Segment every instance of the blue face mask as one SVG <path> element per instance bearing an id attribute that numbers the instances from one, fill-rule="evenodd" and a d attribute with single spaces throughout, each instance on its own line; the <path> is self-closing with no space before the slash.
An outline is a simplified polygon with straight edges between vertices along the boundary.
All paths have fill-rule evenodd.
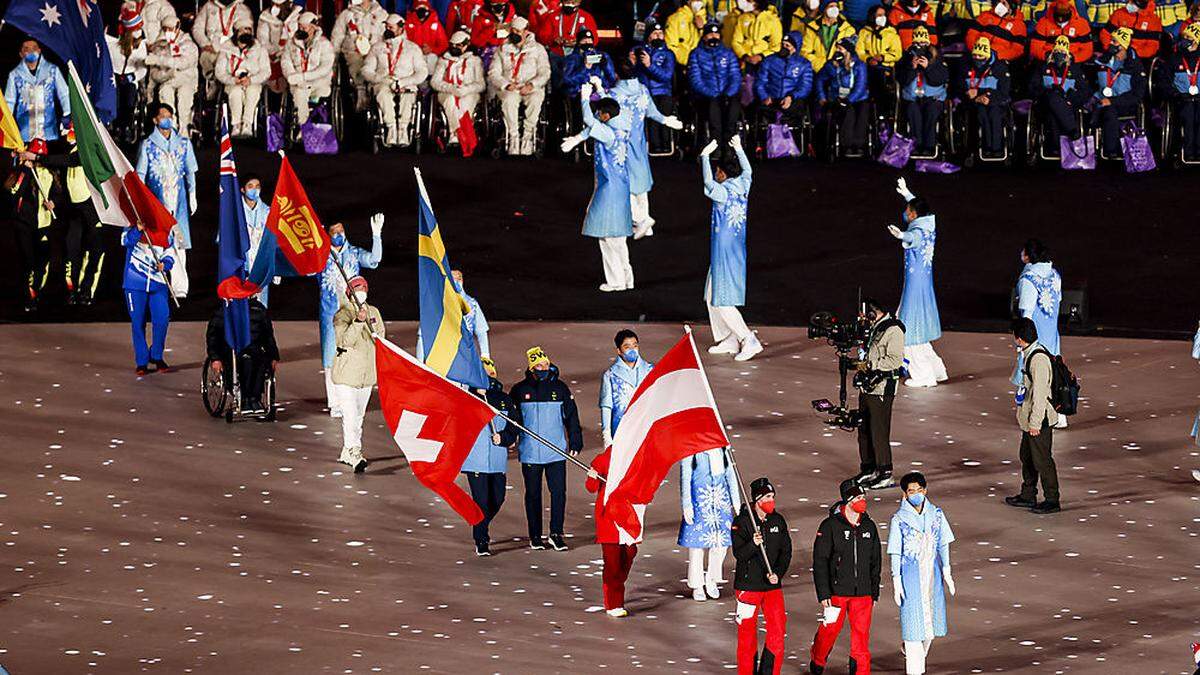
<path id="1" fill-rule="evenodd" d="M 169 130 L 173 128 L 173 122 L 171 118 L 164 118 L 159 120 L 157 124 L 157 128 L 164 130 Z"/>
<path id="2" fill-rule="evenodd" d="M 901 217 L 902 221 L 906 225 L 910 223 L 910 220 L 907 209 L 902 213 Z"/>
<path id="3" fill-rule="evenodd" d="M 339 247 L 343 246 L 346 242 L 345 234 L 339 233 L 331 236 L 331 242 L 334 246 Z"/>
<path id="4" fill-rule="evenodd" d="M 920 493 L 910 495 L 906 497 L 907 501 L 915 508 L 920 508 L 924 503 L 926 498 L 924 494 Z"/>
<path id="5" fill-rule="evenodd" d="M 622 359 L 631 364 L 634 363 L 638 360 L 638 350 L 632 348 L 625 350 L 622 354 Z"/>
<path id="6" fill-rule="evenodd" d="M 40 58 L 40 54 L 36 52 L 31 52 L 24 55 L 24 62 L 31 64 L 36 63 Z"/>
<path id="7" fill-rule="evenodd" d="M 260 189 L 256 188 L 251 188 L 246 190 L 245 195 L 247 199 L 254 202 L 258 202 L 260 197 Z"/>

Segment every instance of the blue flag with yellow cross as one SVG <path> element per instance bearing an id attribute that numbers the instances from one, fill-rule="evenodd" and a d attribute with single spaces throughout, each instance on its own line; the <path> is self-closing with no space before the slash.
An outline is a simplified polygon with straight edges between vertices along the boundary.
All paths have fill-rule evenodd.
<path id="1" fill-rule="evenodd" d="M 420 170 L 415 169 L 419 191 L 418 260 L 420 329 L 425 347 L 425 362 L 427 366 L 451 380 L 477 389 L 487 389 L 488 379 L 482 364 L 478 347 L 473 334 L 467 325 L 466 315 L 472 310 L 451 275 L 451 267 L 438 223 L 432 209 Z"/>

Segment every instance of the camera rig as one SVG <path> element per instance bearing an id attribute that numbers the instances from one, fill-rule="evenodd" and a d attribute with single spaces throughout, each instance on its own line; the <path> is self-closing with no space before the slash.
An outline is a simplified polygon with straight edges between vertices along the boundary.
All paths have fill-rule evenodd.
<path id="1" fill-rule="evenodd" d="M 848 392 L 847 382 L 848 374 L 855 368 L 857 360 L 851 355 L 866 343 L 870 335 L 870 325 L 864 320 L 857 317 L 853 320 L 841 321 L 833 313 L 824 311 L 813 314 L 809 321 L 808 332 L 808 339 L 823 339 L 834 348 L 838 356 L 839 382 L 839 393 L 837 405 L 828 399 L 820 399 L 811 401 L 813 409 L 819 413 L 828 414 L 826 424 L 840 428 L 846 431 L 854 431 L 861 425 L 862 417 L 858 409 L 847 408 Z M 855 386 L 861 387 L 869 384 L 865 381 L 859 382 L 866 373 L 857 373 L 854 380 Z"/>

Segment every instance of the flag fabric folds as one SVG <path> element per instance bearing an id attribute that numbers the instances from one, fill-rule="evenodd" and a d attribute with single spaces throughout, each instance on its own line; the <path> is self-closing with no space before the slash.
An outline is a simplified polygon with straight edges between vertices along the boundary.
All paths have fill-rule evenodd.
<path id="1" fill-rule="evenodd" d="M 153 194 L 138 175 L 129 161 L 119 149 L 100 120 L 85 93 L 85 88 L 73 63 L 68 62 L 68 84 L 76 141 L 80 160 L 99 219 L 102 223 L 124 227 L 142 225 L 151 244 L 165 248 L 169 246 L 169 234 L 175 223 L 174 217 Z"/>
<path id="2" fill-rule="evenodd" d="M 80 90 L 89 94 L 100 120 L 106 124 L 115 118 L 117 110 L 117 96 L 110 52 L 108 48 L 100 8 L 91 0 L 10 0 L 3 19 L 39 42 L 65 62 L 75 62 L 84 85 Z M 71 100 L 71 113 L 77 111 L 76 102 Z"/>
<path id="3" fill-rule="evenodd" d="M 605 500 L 602 512 L 635 538 L 641 534 L 641 523 L 633 506 L 649 504 L 669 470 L 682 459 L 703 451 L 729 445 L 690 331 L 660 359 L 635 392 L 612 441 L 610 466 L 606 479 Z"/>
<path id="4" fill-rule="evenodd" d="M 282 160 L 276 187 L 266 224 L 267 229 L 274 234 L 274 239 L 280 251 L 294 270 L 301 275 L 311 275 L 324 271 L 330 254 L 330 242 L 305 191 L 286 156 Z"/>
<path id="5" fill-rule="evenodd" d="M 408 461 L 417 480 L 442 498 L 469 523 L 475 525 L 484 518 L 477 504 L 454 482 L 476 439 L 496 413 L 489 405 L 433 371 L 392 343 L 382 338 L 376 338 L 376 369 L 382 411 L 389 430 Z"/>
<path id="6" fill-rule="evenodd" d="M 13 115 L 4 97 L 0 97 L 0 147 L 12 150 L 18 153 L 25 151 L 26 147 L 20 134 L 19 128 Z"/>
<path id="7" fill-rule="evenodd" d="M 420 331 L 425 345 L 425 362 L 430 368 L 452 380 L 479 389 L 487 389 L 488 381 L 473 334 L 468 328 L 465 317 L 472 310 L 451 275 L 451 267 L 439 227 L 431 207 L 420 171 L 416 169 L 419 214 L 418 261 Z"/>
<path id="8" fill-rule="evenodd" d="M 249 318 L 248 298 L 258 292 L 259 288 L 248 281 L 245 266 L 249 243 L 249 238 L 229 129 L 227 108 L 222 107 L 220 132 L 218 251 L 217 294 L 223 301 L 225 340 L 236 355 L 245 349 L 251 341 Z"/>

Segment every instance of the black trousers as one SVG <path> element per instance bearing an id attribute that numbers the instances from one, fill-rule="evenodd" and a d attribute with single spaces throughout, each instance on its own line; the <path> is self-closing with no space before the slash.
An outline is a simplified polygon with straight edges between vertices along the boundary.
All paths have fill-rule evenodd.
<path id="1" fill-rule="evenodd" d="M 1023 479 L 1021 497 L 1031 501 L 1036 501 L 1038 490 L 1038 482 L 1040 478 L 1045 501 L 1056 503 L 1060 500 L 1058 476 L 1052 453 L 1053 430 L 1048 424 L 1044 423 L 1038 436 L 1032 436 L 1027 432 L 1023 432 L 1020 448 L 1020 457 Z"/>
<path id="2" fill-rule="evenodd" d="M 906 112 L 909 130 L 915 142 L 915 149 L 919 151 L 930 151 L 936 147 L 937 124 L 943 110 L 943 102 L 934 98 L 926 97 L 919 97 L 911 101 L 906 102 Z"/>
<path id="3" fill-rule="evenodd" d="M 483 513 L 485 518 L 473 527 L 473 538 L 476 545 L 490 543 L 489 524 L 498 513 L 505 499 L 506 485 L 506 474 L 500 473 L 466 472 L 469 487 L 472 497 Z"/>
<path id="4" fill-rule="evenodd" d="M 1111 157 L 1121 155 L 1121 126 L 1120 117 L 1126 117 L 1136 113 L 1136 106 L 1112 104 L 1104 107 L 1097 106 L 1092 112 L 1092 125 L 1101 129 L 1102 141 L 1105 154 Z"/>
<path id="5" fill-rule="evenodd" d="M 524 481 L 525 494 L 524 498 L 529 536 L 532 542 L 542 538 L 542 482 L 543 474 L 550 494 L 550 534 L 563 535 L 566 498 L 566 460 L 544 464 L 522 464 L 522 473 Z"/>
<path id="6" fill-rule="evenodd" d="M 99 271 L 103 264 L 105 248 L 101 225 L 92 202 L 88 200 L 80 203 L 69 203 L 57 211 L 56 226 L 60 228 L 65 251 L 65 278 L 68 288 L 72 290 L 81 290 L 88 296 L 94 295 L 94 291 L 99 279 Z"/>
<path id="7" fill-rule="evenodd" d="M 670 134 L 670 129 L 652 120 L 646 119 L 646 128 L 648 143 L 651 151 L 657 154 L 667 152 L 670 148 L 671 143 Z M 661 114 L 667 116 L 674 114 L 675 100 L 671 95 L 656 95 L 651 98 Z"/>
<path id="8" fill-rule="evenodd" d="M 34 297 L 41 291 L 45 284 L 50 258 L 51 249 L 49 236 L 51 228 L 39 228 L 34 224 L 15 219 L 10 221 L 12 226 L 20 259 L 20 271 L 27 284 L 29 297 Z"/>
<path id="9" fill-rule="evenodd" d="M 1042 115 L 1045 123 L 1045 140 L 1049 145 L 1048 149 L 1055 153 L 1059 150 L 1059 137 L 1066 134 L 1073 139 L 1077 137 L 1079 131 L 1076 116 L 1076 106 L 1061 89 L 1053 88 L 1045 92 L 1039 102 L 1039 111 Z"/>
<path id="10" fill-rule="evenodd" d="M 741 118 L 742 110 L 739 96 L 720 96 L 712 98 L 698 98 L 696 110 L 702 115 L 706 116 L 710 139 L 718 140 L 722 146 L 737 132 L 737 126 Z"/>
<path id="11" fill-rule="evenodd" d="M 997 102 L 991 102 L 986 105 L 975 103 L 974 108 L 980 132 L 979 136 L 982 149 L 989 153 L 999 153 L 1003 150 L 1004 138 L 1004 105 Z"/>
<path id="12" fill-rule="evenodd" d="M 832 123 L 838 126 L 839 141 L 843 151 L 861 151 L 865 148 L 867 141 L 867 130 L 869 119 L 869 101 L 865 100 L 857 103 L 832 103 L 830 109 L 830 118 Z"/>
<path id="13" fill-rule="evenodd" d="M 860 454 L 860 469 L 864 472 L 869 472 L 877 469 L 891 472 L 893 464 L 890 442 L 890 430 L 892 409 L 895 396 L 860 393 L 859 398 L 860 411 L 863 419 L 858 431 L 858 438 Z"/>
<path id="14" fill-rule="evenodd" d="M 893 72 L 893 68 L 882 66 L 875 66 L 867 65 L 868 83 L 868 89 L 871 100 L 882 102 L 888 102 L 886 107 L 891 108 L 890 101 L 894 99 L 894 95 L 891 83 L 891 76 Z"/>
<path id="15" fill-rule="evenodd" d="M 263 350 L 250 347 L 243 351 L 238 361 L 237 378 L 242 400 L 243 409 L 257 408 L 260 402 L 265 388 L 265 380 L 269 371 L 270 361 Z M 230 365 L 229 350 L 220 360 L 225 373 L 230 374 Z M 232 388 L 232 380 L 229 380 L 228 387 Z"/>
<path id="16" fill-rule="evenodd" d="M 1200 158 L 1200 97 L 1183 97 L 1178 100 L 1177 107 L 1177 113 L 1180 123 L 1184 156 L 1189 159 Z"/>

